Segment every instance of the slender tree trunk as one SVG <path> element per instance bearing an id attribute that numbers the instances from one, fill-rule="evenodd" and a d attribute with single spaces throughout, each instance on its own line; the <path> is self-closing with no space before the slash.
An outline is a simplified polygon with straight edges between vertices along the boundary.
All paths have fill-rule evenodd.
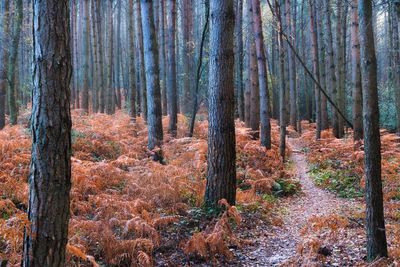
<path id="1" fill-rule="evenodd" d="M 325 18 L 327 37 L 326 35 L 328 59 L 327 61 L 329 68 L 329 73 L 328 71 L 329 79 L 329 84 L 328 82 L 329 88 L 330 98 L 334 101 L 336 100 L 337 92 L 337 86 L 336 67 L 334 58 L 335 56 L 333 46 L 333 40 L 331 16 L 331 11 L 330 0 L 325 0 Z M 338 112 L 334 109 L 332 109 L 332 119 L 333 133 L 335 137 L 339 138 L 339 116 Z"/>
<path id="2" fill-rule="evenodd" d="M 337 104 L 341 111 L 343 112 L 345 107 L 345 101 L 344 97 L 345 93 L 345 50 L 344 46 L 345 46 L 343 22 L 346 15 L 345 8 L 345 3 L 341 0 L 337 0 L 337 15 L 336 36 L 337 58 L 337 70 L 336 68 L 338 80 L 337 87 L 337 94 L 336 98 Z M 344 121 L 339 115 L 338 120 L 338 124 L 337 135 L 334 135 L 338 138 L 342 138 L 344 135 Z"/>
<path id="3" fill-rule="evenodd" d="M 288 76 L 289 74 L 290 94 L 290 124 L 297 132 L 297 109 L 296 105 L 297 99 L 296 101 L 297 96 L 296 91 L 296 62 L 293 53 L 289 47 L 287 52 L 288 56 L 289 71 Z M 295 30 L 293 24 L 296 19 L 295 17 L 293 23 L 291 17 L 292 15 L 291 8 L 292 8 L 290 0 L 286 0 L 285 8 L 286 10 L 286 19 L 287 31 L 291 39 L 290 41 L 295 44 Z M 296 4 L 293 5 L 296 6 Z"/>
<path id="4" fill-rule="evenodd" d="M 141 108 L 142 116 L 147 122 L 148 113 L 147 100 L 146 79 L 144 62 L 143 41 L 143 34 L 141 18 L 140 5 L 141 0 L 137 1 L 136 2 L 136 16 L 137 20 L 136 25 L 137 29 L 136 30 L 138 42 L 137 47 L 138 45 L 139 62 L 140 92 L 141 99 L 140 104 L 141 102 Z"/>
<path id="5" fill-rule="evenodd" d="M 1 50 L 0 73 L 0 130 L 5 127 L 5 108 L 6 104 L 7 84 L 8 79 L 7 74 L 9 58 L 9 54 L 7 44 L 7 39 L 3 38 L 2 46 L 0 52 Z M 10 4 L 9 0 L 4 0 L 4 13 L 2 17 L 2 26 L 3 36 L 9 36 L 9 18 Z"/>
<path id="6" fill-rule="evenodd" d="M 69 9 L 67 0 L 33 0 L 33 34 L 34 68 L 33 73 L 34 81 L 31 126 L 33 138 L 32 147 L 32 155 L 29 180 L 30 190 L 29 197 L 28 218 L 31 224 L 29 230 L 25 235 L 23 263 L 24 267 L 45 266 L 66 266 L 65 259 L 65 250 L 68 239 L 68 224 L 70 209 L 71 167 L 71 127 L 70 104 L 70 92 L 69 88 L 72 70 L 70 48 Z"/>
<path id="7" fill-rule="evenodd" d="M 253 29 L 255 36 L 256 50 L 258 71 L 259 89 L 260 108 L 261 120 L 261 128 L 260 135 L 261 145 L 269 149 L 271 148 L 271 136 L 270 113 L 270 104 L 268 84 L 267 76 L 266 57 L 265 58 L 264 40 L 262 30 L 262 24 L 260 4 L 260 0 L 252 0 L 253 14 Z"/>
<path id="8" fill-rule="evenodd" d="M 366 181 L 366 218 L 367 240 L 367 257 L 368 261 L 372 261 L 379 257 L 388 257 L 385 227 L 381 174 L 381 147 L 380 142 L 379 119 L 378 91 L 377 86 L 377 66 L 372 18 L 372 0 L 359 0 L 358 5 L 358 9 L 360 21 L 360 39 L 363 93 L 364 143 L 364 165 Z"/>
<path id="9" fill-rule="evenodd" d="M 150 151 L 157 147 L 161 147 L 163 139 L 162 117 L 161 98 L 159 79 L 159 72 L 158 47 L 153 16 L 152 0 L 141 0 L 141 15 L 143 31 L 143 43 L 144 57 L 146 72 L 147 103 L 148 109 L 148 147 Z"/>
<path id="10" fill-rule="evenodd" d="M 122 109 L 122 104 L 121 83 L 121 33 L 121 4 L 122 0 L 117 2 L 118 11 L 117 28 L 116 41 L 117 51 L 115 69 L 115 84 L 116 92 L 115 90 L 116 96 L 116 105 L 118 109 Z"/>
<path id="11" fill-rule="evenodd" d="M 236 97 L 238 114 L 241 121 L 245 121 L 244 103 L 243 80 L 243 33 L 242 29 L 243 25 L 243 0 L 237 0 L 236 18 L 235 25 L 235 34 L 236 38 L 235 45 L 236 43 L 235 62 L 236 86 Z"/>
<path id="12" fill-rule="evenodd" d="M 167 81 L 166 85 L 167 89 L 168 112 L 169 118 L 169 122 L 168 131 L 174 136 L 176 136 L 177 126 L 177 109 L 178 111 L 177 102 L 177 84 L 176 80 L 175 41 L 176 14 L 176 0 L 169 0 L 166 2 L 167 8 L 167 30 L 168 34 L 167 41 L 168 42 L 166 54 L 167 56 Z"/>
<path id="13" fill-rule="evenodd" d="M 97 43 L 99 55 L 98 53 L 99 78 L 99 84 L 100 88 L 98 88 L 99 92 L 99 111 L 104 114 L 105 108 L 105 83 L 106 85 L 104 68 L 103 64 L 104 60 L 103 44 L 103 40 L 102 35 L 103 37 L 101 18 L 102 18 L 101 5 L 99 1 L 94 0 L 96 12 L 97 35 Z"/>
<path id="14" fill-rule="evenodd" d="M 108 83 L 107 95 L 106 106 L 106 113 L 110 115 L 113 114 L 114 99 L 113 79 L 114 69 L 114 42 L 113 38 L 114 34 L 113 23 L 113 0 L 109 0 L 109 3 L 107 8 L 108 10 L 107 19 L 108 17 L 108 24 L 110 28 L 108 37 L 109 47 L 108 46 L 109 52 L 109 64 L 108 79 L 107 77 Z"/>
<path id="15" fill-rule="evenodd" d="M 83 21 L 84 19 L 83 34 L 83 61 L 84 59 L 83 66 L 83 80 L 82 101 L 82 108 L 87 115 L 89 111 L 89 47 L 90 33 L 89 10 L 89 0 L 84 0 L 84 14 Z"/>
<path id="16" fill-rule="evenodd" d="M 209 117 L 208 140 L 208 161 L 207 180 L 205 196 L 205 203 L 209 206 L 215 206 L 222 199 L 226 199 L 230 205 L 235 205 L 236 185 L 236 168 L 235 163 L 236 159 L 235 144 L 234 103 L 234 27 L 235 19 L 233 1 L 229 1 L 211 0 L 210 4 L 211 20 L 210 45 L 210 61 L 209 66 L 210 70 L 209 89 Z"/>
<path id="17" fill-rule="evenodd" d="M 182 51 L 183 57 L 182 61 L 183 61 L 183 88 L 182 96 L 183 94 L 182 101 L 182 114 L 189 114 L 191 110 L 193 103 L 193 98 L 190 80 L 191 76 L 192 75 L 190 71 L 191 67 L 191 49 L 192 25 L 193 27 L 192 18 L 193 14 L 192 9 L 192 5 L 191 0 L 183 0 L 182 17 L 183 43 L 183 47 Z"/>
<path id="18" fill-rule="evenodd" d="M 137 114 L 136 109 L 136 96 L 135 63 L 135 56 L 134 33 L 134 0 L 129 0 L 129 13 L 128 11 L 129 16 L 128 21 L 129 19 L 129 24 L 128 28 L 129 34 L 129 47 L 130 51 L 129 56 L 130 56 L 129 67 L 129 72 L 130 88 L 129 92 L 130 106 L 130 115 L 133 122 L 135 122 Z"/>
<path id="19" fill-rule="evenodd" d="M 12 45 L 10 59 L 9 75 L 8 76 L 10 80 L 9 83 L 10 84 L 9 89 L 8 99 L 10 112 L 10 124 L 13 125 L 17 124 L 18 111 L 18 107 L 16 99 L 17 97 L 16 84 L 17 74 L 16 67 L 17 62 L 19 47 L 22 23 L 23 19 L 23 0 L 16 0 L 15 6 L 16 10 L 15 26 L 12 38 Z"/>
<path id="20" fill-rule="evenodd" d="M 362 109 L 362 84 L 361 77 L 360 54 L 359 27 L 359 22 L 357 4 L 358 6 L 358 0 L 354 0 L 351 4 L 351 27 L 352 59 L 352 83 L 353 91 L 352 89 L 353 103 L 353 120 L 354 136 L 353 134 L 354 141 L 361 140 L 363 137 Z"/>
<path id="21" fill-rule="evenodd" d="M 318 82 L 320 79 L 319 67 L 318 46 L 318 35 L 316 26 L 315 15 L 315 4 L 314 0 L 309 0 L 310 6 L 310 26 L 312 46 L 313 66 L 313 71 L 315 76 Z M 315 103 L 316 103 L 315 107 L 316 119 L 316 138 L 317 140 L 321 138 L 321 93 L 317 85 L 314 85 L 315 97 Z"/>
<path id="22" fill-rule="evenodd" d="M 394 58 L 393 56 L 394 73 L 393 78 L 394 76 L 395 98 L 395 100 L 397 117 L 396 124 L 397 128 L 397 132 L 400 136 L 400 54 L 399 31 L 399 19 L 400 15 L 397 9 L 393 8 L 393 50 Z M 400 4 L 397 4 L 399 9 Z"/>
<path id="23" fill-rule="evenodd" d="M 165 2 L 164 0 L 160 0 L 159 19 L 159 47 L 160 69 L 161 88 L 162 98 L 162 112 L 165 117 L 168 113 L 167 95 L 166 88 L 166 68 L 165 47 Z"/>

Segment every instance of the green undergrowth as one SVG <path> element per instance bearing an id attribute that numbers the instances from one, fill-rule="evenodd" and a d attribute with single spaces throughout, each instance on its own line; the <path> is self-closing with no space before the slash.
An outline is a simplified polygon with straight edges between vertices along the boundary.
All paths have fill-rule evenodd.
<path id="1" fill-rule="evenodd" d="M 341 167 L 341 162 L 337 161 L 326 161 L 322 163 L 312 164 L 309 172 L 311 177 L 316 185 L 334 193 L 338 196 L 344 198 L 357 198 L 363 196 L 363 191 L 360 185 L 361 176 L 352 170 L 351 166 L 347 166 L 346 168 Z"/>

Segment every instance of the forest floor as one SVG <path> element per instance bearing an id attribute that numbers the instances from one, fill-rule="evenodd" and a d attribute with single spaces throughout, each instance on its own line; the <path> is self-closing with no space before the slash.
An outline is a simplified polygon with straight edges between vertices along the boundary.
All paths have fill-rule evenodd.
<path id="1" fill-rule="evenodd" d="M 298 138 L 288 138 L 288 143 L 292 150 L 292 153 L 289 160 L 289 168 L 293 168 L 293 170 L 299 180 L 302 189 L 300 193 L 286 199 L 282 200 L 278 207 L 278 213 L 281 217 L 282 223 L 275 226 L 271 225 L 261 225 L 253 235 L 253 239 L 255 246 L 247 247 L 243 255 L 239 255 L 242 261 L 243 266 L 269 266 L 296 265 L 296 253 L 301 253 L 298 248 L 301 242 L 305 242 L 303 234 L 304 228 L 311 220 L 318 218 L 333 217 L 341 215 L 353 213 L 355 209 L 360 209 L 360 203 L 356 201 L 339 198 L 333 194 L 316 186 L 309 175 L 309 168 L 304 151 L 305 150 L 304 143 Z M 364 253 L 359 253 L 358 248 L 363 246 L 354 246 L 354 243 L 349 245 L 354 249 L 345 251 L 339 247 L 344 245 L 343 243 L 336 247 L 322 245 L 316 242 L 317 257 L 327 256 L 331 256 L 325 263 L 329 266 L 336 266 L 351 265 L 360 260 Z M 356 236 L 351 242 L 363 243 L 362 236 Z M 313 264 L 310 262 L 305 262 L 303 258 L 301 265 Z M 313 260 L 313 257 L 307 260 Z"/>

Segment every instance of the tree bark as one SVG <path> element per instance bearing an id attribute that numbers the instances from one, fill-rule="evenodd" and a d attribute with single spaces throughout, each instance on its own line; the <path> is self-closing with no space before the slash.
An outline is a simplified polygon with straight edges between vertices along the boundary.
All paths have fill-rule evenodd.
<path id="1" fill-rule="evenodd" d="M 99 55 L 98 54 L 99 70 L 99 87 L 100 85 L 99 92 L 99 111 L 104 114 L 105 108 L 105 83 L 106 85 L 105 77 L 104 68 L 103 64 L 104 60 L 103 40 L 102 35 L 103 37 L 101 16 L 101 5 L 99 1 L 94 0 L 95 4 L 96 14 L 97 34 L 98 38 L 97 39 L 97 43 Z"/>
<path id="2" fill-rule="evenodd" d="M 237 0 L 236 18 L 235 25 L 235 30 L 236 42 L 235 40 L 236 47 L 235 58 L 236 90 L 236 98 L 238 114 L 240 120 L 245 121 L 244 103 L 243 80 L 243 33 L 242 29 L 243 25 L 243 0 Z"/>
<path id="3" fill-rule="evenodd" d="M 152 0 L 141 0 L 141 15 L 143 31 L 143 40 L 144 60 L 146 71 L 147 104 L 148 110 L 148 147 L 150 151 L 157 147 L 161 147 L 163 138 L 161 101 L 161 96 L 159 80 L 159 71 L 158 48 L 153 16 Z"/>
<path id="4" fill-rule="evenodd" d="M 289 71 L 288 76 L 289 74 L 290 100 L 290 124 L 297 132 L 297 112 L 296 103 L 297 99 L 296 86 L 296 62 L 293 53 L 289 47 L 287 47 L 288 62 L 289 66 Z M 293 29 L 293 24 L 296 19 L 295 17 L 293 23 L 291 17 L 292 15 L 291 8 L 292 8 L 290 0 L 286 0 L 285 8 L 287 32 L 288 32 L 292 43 L 295 43 L 295 35 L 296 33 L 294 27 Z"/>
<path id="5" fill-rule="evenodd" d="M 222 199 L 226 199 L 230 205 L 235 205 L 236 187 L 236 166 L 234 111 L 234 30 L 235 16 L 234 12 L 233 1 L 229 1 L 211 0 L 210 7 L 211 17 L 210 48 L 211 46 L 210 54 L 209 71 L 210 75 L 209 84 L 209 117 L 208 140 L 208 161 L 207 180 L 205 196 L 205 202 L 207 206 L 215 206 Z"/>
<path id="6" fill-rule="evenodd" d="M 178 109 L 177 102 L 177 84 L 176 80 L 175 41 L 176 14 L 176 0 L 169 0 L 166 2 L 167 6 L 167 30 L 168 34 L 167 41 L 168 42 L 166 54 L 167 56 L 167 81 L 166 85 L 167 89 L 167 96 L 168 108 L 169 122 L 168 131 L 174 136 L 176 136 L 177 126 L 177 113 Z"/>
<path id="7" fill-rule="evenodd" d="M 110 115 L 114 113 L 115 102 L 113 77 L 114 73 L 114 42 L 113 15 L 113 0 L 109 0 L 107 18 L 108 16 L 108 26 L 110 27 L 109 32 L 109 48 L 108 46 L 109 52 L 109 61 L 108 82 L 108 86 L 106 104 L 106 113 Z"/>
<path id="8" fill-rule="evenodd" d="M 159 48 L 160 70 L 160 78 L 161 82 L 160 84 L 161 88 L 162 100 L 162 112 L 165 117 L 168 113 L 167 95 L 166 88 L 166 72 L 165 39 L 165 2 L 164 0 L 160 0 L 159 19 Z"/>
<path id="9" fill-rule="evenodd" d="M 33 76 L 34 80 L 32 118 L 31 116 L 32 142 L 32 155 L 29 180 L 30 189 L 29 198 L 28 217 L 31 223 L 29 232 L 25 232 L 23 266 L 27 267 L 40 266 L 65 266 L 65 250 L 68 238 L 68 228 L 71 180 L 71 127 L 70 104 L 70 92 L 69 87 L 72 70 L 70 48 L 69 9 L 67 0 L 34 0 L 33 5 L 33 37 L 34 65 Z"/>
<path id="10" fill-rule="evenodd" d="M 253 20 L 253 29 L 255 36 L 256 50 L 258 71 L 259 91 L 261 122 L 261 126 L 260 137 L 261 145 L 269 149 L 271 148 L 271 136 L 270 113 L 270 104 L 268 84 L 267 75 L 266 60 L 264 44 L 264 40 L 262 30 L 262 24 L 260 4 L 260 0 L 252 0 Z"/>
<path id="11" fill-rule="evenodd" d="M 141 102 L 140 100 L 141 106 L 141 110 L 143 119 L 147 121 L 148 113 L 147 100 L 146 79 L 144 62 L 143 41 L 143 34 L 140 8 L 141 10 L 140 3 L 141 0 L 137 1 L 136 2 L 136 19 L 137 17 L 136 25 L 137 29 L 136 30 L 138 42 L 137 47 L 138 45 L 139 63 L 140 90 Z"/>
<path id="12" fill-rule="evenodd" d="M 89 10 L 89 0 L 84 0 L 84 14 L 83 21 L 84 19 L 83 34 L 83 61 L 84 59 L 83 66 L 83 80 L 82 101 L 82 108 L 87 115 L 89 112 L 89 47 L 90 33 Z"/>
<path id="13" fill-rule="evenodd" d="M 364 166 L 366 181 L 366 220 L 367 242 L 367 260 L 372 261 L 379 257 L 387 257 L 387 245 L 385 229 L 383 199 L 381 175 L 381 149 L 379 125 L 379 111 L 377 81 L 377 66 L 372 18 L 372 0 L 359 0 L 358 5 L 358 9 L 360 21 L 360 39 L 363 92 L 364 144 Z"/>
<path id="14" fill-rule="evenodd" d="M 358 0 L 354 0 L 351 4 L 351 28 L 352 58 L 351 56 L 352 64 L 352 80 L 353 112 L 353 122 L 354 132 L 353 137 L 354 141 L 357 141 L 363 139 L 363 134 L 362 111 L 362 82 L 361 77 L 360 54 L 359 27 L 359 22 L 357 4 L 358 6 Z"/>
<path id="15" fill-rule="evenodd" d="M 17 125 L 18 109 L 17 101 L 16 80 L 17 75 L 16 67 L 18 55 L 22 23 L 23 19 L 23 0 L 17 0 L 15 5 L 16 11 L 15 26 L 12 38 L 12 46 L 10 58 L 9 76 L 9 85 L 10 83 L 9 89 L 8 100 L 10 112 L 10 125 Z"/>
<path id="16" fill-rule="evenodd" d="M 192 51 L 191 46 L 193 27 L 192 18 L 193 20 L 192 1 L 190 0 L 183 1 L 182 18 L 183 42 L 183 46 L 182 51 L 183 57 L 182 61 L 183 65 L 183 78 L 182 107 L 182 113 L 187 115 L 190 114 L 191 108 L 193 104 L 193 93 L 191 81 L 191 68 L 193 64 L 191 64 L 192 56 L 191 57 Z"/>
<path id="17" fill-rule="evenodd" d="M 9 58 L 9 53 L 7 47 L 7 39 L 3 38 L 1 53 L 0 70 L 0 130 L 5 127 L 5 113 L 6 99 L 8 79 L 7 74 Z M 2 24 L 3 36 L 9 36 L 9 14 L 10 4 L 9 0 L 5 0 L 3 4 L 4 4 L 4 13 L 2 17 Z"/>
<path id="18" fill-rule="evenodd" d="M 399 134 L 400 136 L 400 54 L 399 31 L 399 26 L 400 15 L 398 11 L 397 12 L 396 7 L 394 7 L 392 13 L 393 11 L 393 49 L 394 53 L 393 60 L 394 73 L 393 78 L 394 78 L 395 96 L 396 111 L 397 115 L 396 118 L 397 134 Z M 397 5 L 400 6 L 400 4 Z"/>
<path id="19" fill-rule="evenodd" d="M 130 84 L 129 82 L 130 91 L 129 89 L 130 109 L 130 115 L 133 122 L 137 121 L 136 120 L 137 113 L 136 108 L 136 81 L 135 76 L 136 78 L 135 71 L 135 56 L 134 33 L 134 0 L 129 0 L 129 12 L 128 10 L 129 18 L 128 17 L 129 23 L 128 27 L 129 35 L 129 48 L 130 50 L 129 55 L 130 59 L 129 64 L 129 78 Z"/>

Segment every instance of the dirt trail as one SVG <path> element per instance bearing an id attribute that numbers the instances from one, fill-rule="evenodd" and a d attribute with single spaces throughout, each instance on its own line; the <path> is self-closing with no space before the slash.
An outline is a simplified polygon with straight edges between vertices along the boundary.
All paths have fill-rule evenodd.
<path id="1" fill-rule="evenodd" d="M 288 199 L 287 203 L 283 203 L 281 209 L 283 224 L 282 226 L 262 226 L 253 237 L 255 242 L 252 250 L 247 251 L 241 259 L 243 266 L 278 266 L 282 263 L 296 254 L 296 248 L 300 238 L 300 231 L 309 218 L 315 215 L 321 216 L 333 213 L 341 213 L 341 210 L 347 209 L 351 206 L 351 202 L 336 197 L 332 194 L 315 186 L 308 174 L 308 166 L 305 155 L 302 151 L 302 146 L 299 139 L 293 139 L 289 138 L 288 143 L 293 152 L 290 158 L 294 165 L 296 175 L 300 182 L 302 187 L 302 193 L 297 196 Z"/>

